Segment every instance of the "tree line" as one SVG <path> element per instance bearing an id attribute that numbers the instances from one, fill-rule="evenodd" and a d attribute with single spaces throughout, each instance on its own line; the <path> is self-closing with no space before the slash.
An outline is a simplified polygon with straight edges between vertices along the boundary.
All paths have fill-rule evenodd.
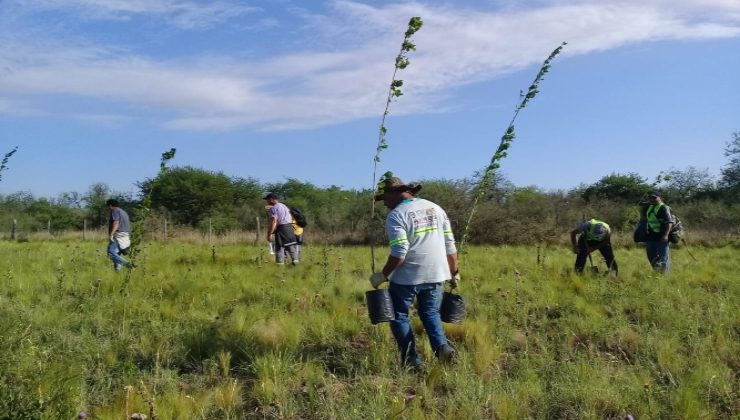
<path id="1" fill-rule="evenodd" d="M 109 212 L 104 201 L 115 196 L 132 217 L 136 218 L 141 197 L 151 196 L 152 220 L 167 220 L 170 225 L 199 230 L 210 229 L 217 234 L 237 230 L 255 230 L 256 219 L 265 216 L 263 196 L 267 190 L 277 194 L 288 204 L 302 210 L 309 218 L 309 235 L 340 243 L 365 243 L 378 240 L 378 230 L 382 230 L 383 211 L 370 221 L 371 190 L 344 189 L 336 186 L 322 187 L 290 178 L 280 183 L 260 183 L 257 179 L 230 177 L 223 173 L 186 166 L 172 168 L 154 178 L 139 182 L 137 195 L 116 193 L 103 183 L 94 183 L 85 193 L 71 192 L 60 194 L 56 199 L 38 198 L 26 191 L 0 196 L 0 226 L 9 227 L 14 219 L 28 232 L 44 231 L 51 225 L 53 231 L 80 230 L 85 220 L 87 228 L 105 228 Z M 597 218 L 605 221 L 618 231 L 630 231 L 639 218 L 638 203 L 649 190 L 659 189 L 667 202 L 681 218 L 685 226 L 692 231 L 725 238 L 740 235 L 740 133 L 735 133 L 724 152 L 730 161 L 722 170 L 720 179 L 714 179 L 707 170 L 691 167 L 681 170 L 673 168 L 663 172 L 652 182 L 635 173 L 611 173 L 589 185 L 581 185 L 569 190 L 546 191 L 534 186 L 517 187 L 499 173 L 494 176 L 470 230 L 470 242 L 480 244 L 518 244 L 556 241 L 584 218 Z M 461 233 L 479 177 L 458 180 L 438 179 L 416 180 L 424 186 L 419 196 L 437 202 L 447 211 L 458 238 Z"/>

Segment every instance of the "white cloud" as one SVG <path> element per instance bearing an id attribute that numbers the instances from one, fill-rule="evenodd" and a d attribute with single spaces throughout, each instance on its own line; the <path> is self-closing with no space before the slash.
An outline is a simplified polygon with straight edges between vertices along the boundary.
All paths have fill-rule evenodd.
<path id="1" fill-rule="evenodd" d="M 409 16 L 420 15 L 425 25 L 415 38 L 419 50 L 410 54 L 411 66 L 398 76 L 406 81 L 403 96 L 392 112 L 397 113 L 431 112 L 444 106 L 451 88 L 493 78 L 542 61 L 562 40 L 570 42 L 563 55 L 584 54 L 647 41 L 694 39 L 740 36 L 740 2 L 723 0 L 645 1 L 629 0 L 606 4 L 596 0 L 575 2 L 553 1 L 534 9 L 521 8 L 515 3 L 499 11 L 405 3 L 381 7 L 349 1 L 334 2 L 330 14 L 306 15 L 309 25 L 295 36 L 321 40 L 327 49 L 280 55 L 270 59 L 248 60 L 214 56 L 182 57 L 165 61 L 153 57 L 135 56 L 101 46 L 80 48 L 48 41 L 6 40 L 15 44 L 0 49 L 0 85 L 0 93 L 15 97 L 54 95 L 79 96 L 148 107 L 170 117 L 160 124 L 171 129 L 226 130 L 249 125 L 264 129 L 289 129 L 319 126 L 368 117 L 377 117 L 382 111 L 393 65 Z M 87 9 L 95 7 L 115 13 L 152 13 L 188 16 L 201 24 L 211 17 L 247 11 L 218 1 L 210 12 L 195 7 L 195 3 L 174 0 L 144 1 L 110 1 L 76 0 L 68 2 Z M 43 0 L 47 6 L 58 2 Z"/>
<path id="2" fill-rule="evenodd" d="M 154 17 L 161 18 L 180 28 L 187 29 L 210 27 L 218 22 L 227 20 L 260 10 L 259 8 L 247 6 L 241 2 L 219 1 L 200 2 L 183 0 L 35 0 L 31 2 L 23 2 L 23 7 L 39 10 L 49 10 L 66 11 L 74 13 L 79 17 L 90 19 L 117 20 L 128 20 L 135 16 Z"/>

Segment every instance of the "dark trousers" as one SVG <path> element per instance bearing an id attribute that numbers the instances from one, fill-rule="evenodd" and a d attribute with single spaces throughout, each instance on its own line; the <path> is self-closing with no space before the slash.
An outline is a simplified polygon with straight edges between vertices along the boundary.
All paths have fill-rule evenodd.
<path id="1" fill-rule="evenodd" d="M 581 234 L 578 240 L 578 252 L 575 263 L 575 271 L 578 273 L 582 273 L 589 254 L 598 249 L 606 262 L 608 269 L 618 273 L 618 268 L 613 251 L 609 235 L 603 241 L 588 241 L 585 239 L 585 235 Z"/>

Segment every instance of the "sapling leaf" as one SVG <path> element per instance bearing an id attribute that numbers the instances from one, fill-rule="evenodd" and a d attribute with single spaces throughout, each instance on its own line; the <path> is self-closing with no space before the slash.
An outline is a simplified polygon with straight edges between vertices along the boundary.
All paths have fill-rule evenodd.
<path id="1" fill-rule="evenodd" d="M 0 181 L 2 178 L 2 172 L 6 170 L 8 170 L 7 164 L 10 158 L 17 152 L 18 148 L 16 145 L 11 151 L 5 154 L 3 159 L 0 163 Z"/>

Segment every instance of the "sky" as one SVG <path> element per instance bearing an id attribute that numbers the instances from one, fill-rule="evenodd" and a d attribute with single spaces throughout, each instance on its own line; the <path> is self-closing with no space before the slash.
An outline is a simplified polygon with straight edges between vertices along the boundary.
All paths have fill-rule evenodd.
<path id="1" fill-rule="evenodd" d="M 23 190 L 49 199 L 67 191 L 83 193 L 98 181 L 121 193 L 136 193 L 136 183 L 156 175 L 161 154 L 173 147 L 178 150 L 171 166 L 189 166 L 272 184 L 292 178 L 324 188 L 333 185 L 348 189 L 372 188 L 378 132 L 396 57 L 410 17 L 420 16 L 425 24 L 412 38 L 418 49 L 408 55 L 411 64 L 397 75 L 404 94 L 390 105 L 386 123 L 388 148 L 381 153 L 378 174 L 389 170 L 406 181 L 468 178 L 488 164 L 512 116 L 521 90 L 526 90 L 546 57 L 562 42 L 568 42 L 540 86 L 540 93 L 516 118 L 516 138 L 500 169 L 513 184 L 555 190 L 593 183 L 612 173 L 636 173 L 651 181 L 661 171 L 694 167 L 716 176 L 728 161 L 723 148 L 740 129 L 740 0 L 569 0 L 385 1 L 213 0 L 0 0 L 0 157 L 17 146 L 0 181 L 0 196 Z"/>

